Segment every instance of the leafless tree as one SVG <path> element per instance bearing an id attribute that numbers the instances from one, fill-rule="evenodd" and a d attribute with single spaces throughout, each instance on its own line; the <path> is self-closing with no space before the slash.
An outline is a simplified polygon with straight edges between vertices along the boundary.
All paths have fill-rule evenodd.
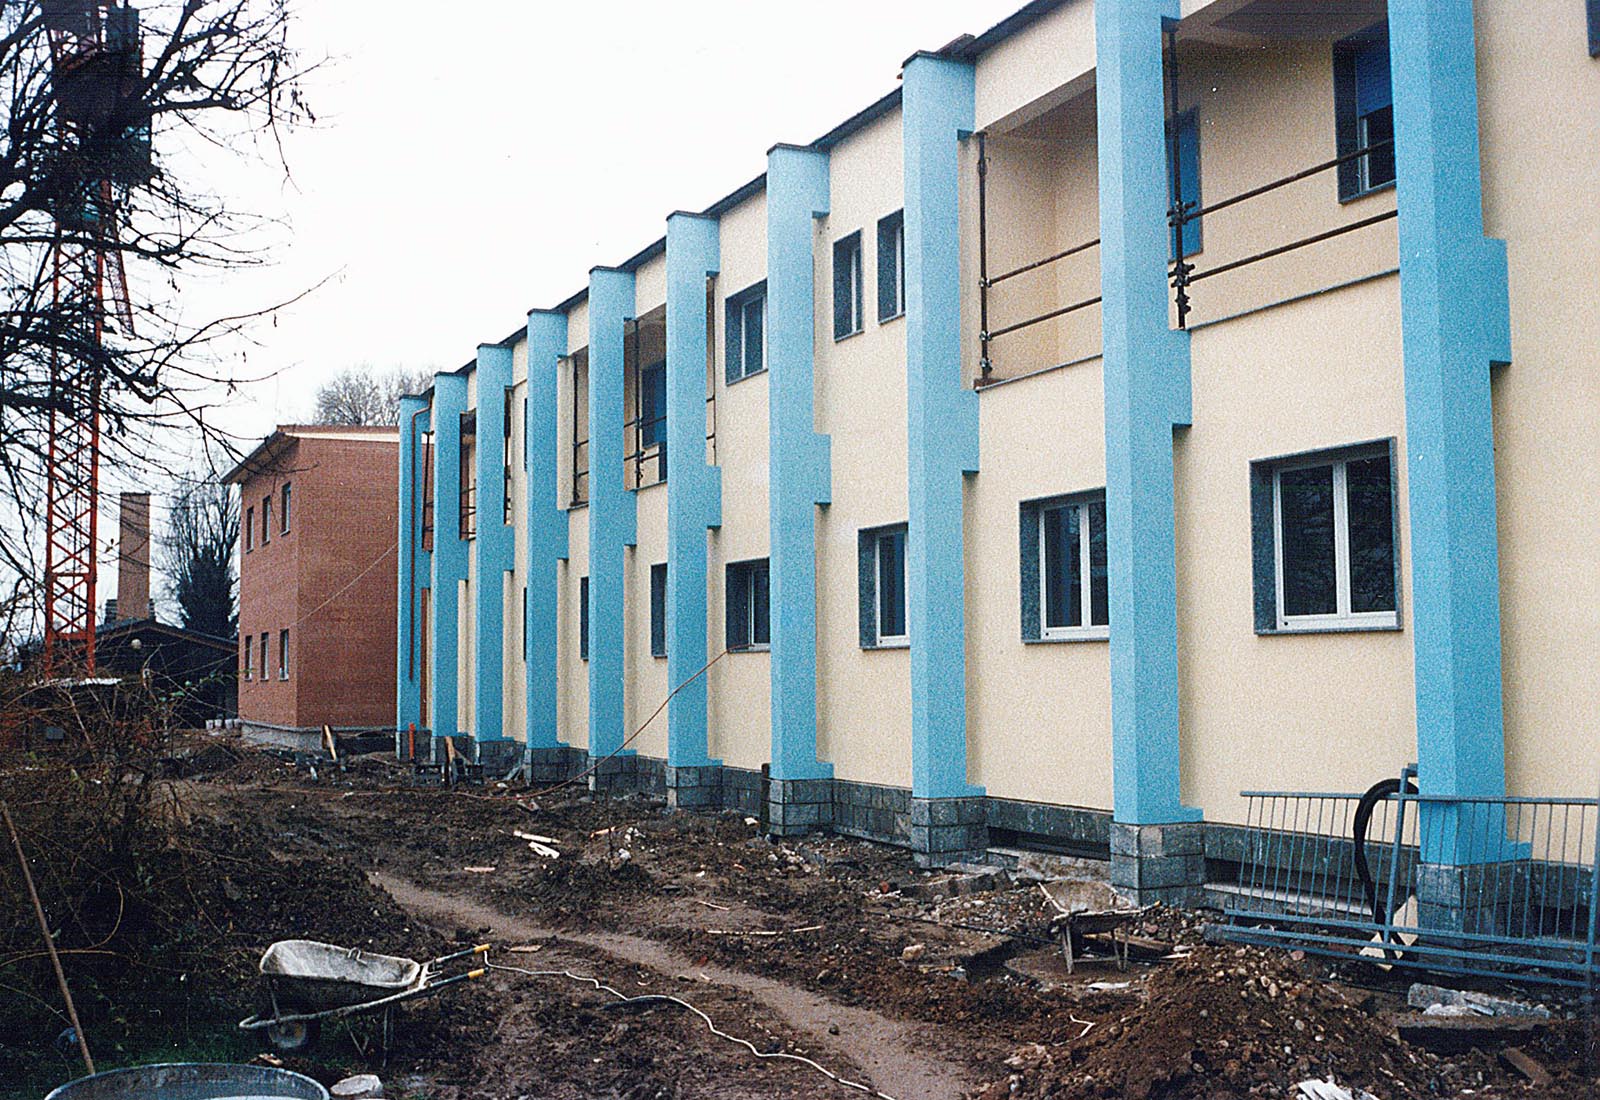
<path id="1" fill-rule="evenodd" d="M 235 553 L 240 533 L 239 505 L 230 487 L 211 477 L 194 481 L 179 492 L 172 501 L 165 533 L 158 542 L 160 564 L 169 597 L 176 605 L 181 626 L 225 639 L 236 635 L 238 622 Z"/>
<path id="2" fill-rule="evenodd" d="M 230 359 L 253 317 L 194 318 L 181 314 L 178 297 L 191 280 L 264 262 L 266 219 L 242 210 L 207 183 L 213 165 L 231 159 L 285 173 L 279 139 L 285 127 L 313 120 L 301 92 L 306 69 L 290 44 L 290 0 L 147 0 L 133 19 L 124 0 L 5 0 L 0 5 L 0 379 L 0 572 L 36 580 L 51 413 L 80 413 L 91 402 L 99 410 L 101 467 L 163 468 L 165 455 L 190 451 L 173 437 L 179 431 L 200 436 L 207 448 L 234 449 L 206 413 L 245 379 Z M 72 292 L 73 280 L 58 280 L 53 256 L 100 267 L 109 306 L 102 333 L 95 294 Z M 75 53 L 63 43 L 104 23 L 107 49 Z"/>
<path id="3" fill-rule="evenodd" d="M 419 369 L 394 368 L 384 371 L 364 366 L 345 370 L 320 388 L 316 394 L 315 423 L 334 425 L 381 425 L 398 423 L 400 397 L 421 392 L 431 384 L 431 372 Z"/>

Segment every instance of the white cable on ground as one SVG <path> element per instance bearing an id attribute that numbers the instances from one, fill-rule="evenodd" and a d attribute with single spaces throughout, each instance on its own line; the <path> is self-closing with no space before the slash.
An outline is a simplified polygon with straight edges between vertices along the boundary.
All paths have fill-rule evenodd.
<path id="1" fill-rule="evenodd" d="M 602 983 L 598 979 L 564 970 L 534 970 L 486 962 L 487 969 L 516 973 L 532 977 L 563 977 L 573 981 L 590 983 L 596 989 L 612 994 L 622 1003 L 632 1003 L 665 1001 L 679 1005 L 699 1017 L 713 1035 L 742 1046 L 758 1058 L 769 1060 L 790 1060 L 806 1065 L 839 1085 L 865 1093 L 880 1100 L 894 1100 L 894 1098 L 865 1084 L 849 1080 L 834 1073 L 812 1060 L 803 1056 L 782 1052 L 762 1052 L 747 1040 L 721 1031 L 705 1012 L 683 999 L 671 995 L 654 994 L 632 997 Z"/>

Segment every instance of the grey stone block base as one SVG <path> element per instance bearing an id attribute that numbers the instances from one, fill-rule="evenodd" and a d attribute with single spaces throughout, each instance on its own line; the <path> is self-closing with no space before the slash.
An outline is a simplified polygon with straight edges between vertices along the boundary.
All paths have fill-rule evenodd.
<path id="1" fill-rule="evenodd" d="M 830 827 L 834 820 L 834 780 L 827 778 L 818 779 L 770 780 L 768 796 L 768 831 L 775 836 L 789 836 L 802 835 Z"/>
<path id="2" fill-rule="evenodd" d="M 1507 935 L 1513 923 L 1512 899 L 1524 896 L 1517 886 L 1526 876 L 1521 863 L 1493 863 L 1469 865 L 1419 863 L 1415 872 L 1418 924 L 1423 927 L 1446 935 L 1427 935 L 1429 941 L 1448 946 L 1466 946 L 1466 941 L 1451 938 L 1447 933 L 1499 936 Z"/>
<path id="3" fill-rule="evenodd" d="M 469 735 L 457 735 L 453 737 L 441 736 L 433 736 L 430 763 L 445 765 L 450 759 L 445 745 L 445 741 L 453 741 L 457 757 L 469 761 L 474 759 L 473 738 Z"/>
<path id="4" fill-rule="evenodd" d="M 530 748 L 524 750 L 527 782 L 533 787 L 546 787 L 567 781 L 582 772 L 587 765 L 587 754 L 583 749 L 570 746 Z"/>
<path id="5" fill-rule="evenodd" d="M 986 798 L 980 797 L 928 799 L 912 797 L 909 801 L 909 839 L 914 863 L 921 868 L 943 867 L 953 863 L 985 861 L 989 844 Z"/>
<path id="6" fill-rule="evenodd" d="M 590 758 L 588 766 L 594 769 L 588 780 L 590 790 L 599 794 L 640 793 L 658 795 L 665 795 L 665 764 L 662 760 L 629 754 L 605 758 Z"/>
<path id="7" fill-rule="evenodd" d="M 1110 878 L 1113 887 L 1135 904 L 1143 906 L 1158 902 L 1174 906 L 1191 906 L 1199 903 L 1205 881 L 1204 824 L 1200 822 L 1141 826 L 1112 822 L 1110 834 L 1111 865 Z"/>
<path id="8" fill-rule="evenodd" d="M 669 765 L 664 768 L 664 780 L 668 807 L 672 808 L 695 809 L 719 809 L 723 806 L 722 793 L 722 768 L 720 763 L 702 766 L 674 767 Z"/>
<path id="9" fill-rule="evenodd" d="M 485 780 L 500 780 L 521 762 L 524 750 L 520 742 L 508 739 L 478 742 L 472 747 L 476 754 L 475 762 L 483 766 Z"/>

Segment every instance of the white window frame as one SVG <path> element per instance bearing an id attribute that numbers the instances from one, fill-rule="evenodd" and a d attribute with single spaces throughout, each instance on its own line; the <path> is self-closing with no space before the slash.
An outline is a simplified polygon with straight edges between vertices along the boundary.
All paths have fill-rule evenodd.
<path id="1" fill-rule="evenodd" d="M 253 680 L 254 662 L 254 634 L 246 634 L 243 638 L 244 651 L 243 656 L 243 679 L 247 681 Z"/>
<path id="2" fill-rule="evenodd" d="M 770 651 L 771 643 L 770 558 L 731 563 L 731 568 L 740 574 L 740 582 L 744 587 L 744 599 L 745 603 L 743 621 L 745 643 L 733 652 L 759 652 Z M 767 641 L 757 643 L 755 627 L 756 621 L 753 579 L 760 566 L 765 566 L 769 584 L 767 604 L 768 610 Z"/>
<path id="3" fill-rule="evenodd" d="M 847 331 L 835 335 L 836 342 L 864 332 L 865 325 L 864 274 L 864 233 L 859 229 L 838 239 L 835 243 L 835 256 L 837 256 L 837 247 L 853 238 L 853 247 L 848 258 L 849 283 L 847 303 L 850 326 Z"/>
<path id="4" fill-rule="evenodd" d="M 883 628 L 884 591 L 881 582 L 882 574 L 882 556 L 884 541 L 899 535 L 904 539 L 907 533 L 906 528 L 890 528 L 873 535 L 874 633 L 876 644 L 881 647 L 909 646 L 909 592 L 907 578 L 909 563 L 909 545 L 907 540 L 901 563 L 901 589 L 903 601 L 902 616 L 906 632 L 898 634 L 886 634 Z"/>
<path id="5" fill-rule="evenodd" d="M 283 681 L 289 680 L 289 633 L 287 629 L 279 630 L 279 667 L 278 680 Z"/>
<path id="6" fill-rule="evenodd" d="M 1388 449 L 1363 448 L 1334 455 L 1321 454 L 1279 464 L 1273 468 L 1273 523 L 1276 621 L 1278 630 L 1288 632 L 1304 630 L 1396 628 L 1400 624 L 1398 607 L 1385 611 L 1355 612 L 1351 610 L 1351 590 L 1347 471 L 1348 462 L 1382 457 L 1390 461 L 1391 492 L 1396 472 Z M 1332 481 L 1336 609 L 1334 613 L 1288 616 L 1284 610 L 1284 538 L 1281 499 L 1281 475 L 1286 472 L 1332 466 Z M 1399 550 L 1396 534 L 1391 541 L 1391 569 Z M 1399 592 L 1396 584 L 1395 598 L 1398 606 Z"/>
<path id="7" fill-rule="evenodd" d="M 1040 638 L 1046 640 L 1103 640 L 1109 638 L 1109 624 L 1093 624 L 1087 621 L 1092 619 L 1092 568 L 1090 550 L 1091 541 L 1087 505 L 1095 501 L 1095 497 L 1080 497 L 1039 507 L 1035 521 L 1038 525 L 1039 583 L 1039 616 Z M 1046 548 L 1046 519 L 1050 513 L 1069 509 L 1079 511 L 1079 541 L 1081 608 L 1085 622 L 1081 626 L 1048 626 L 1048 579 Z"/>
<path id="8" fill-rule="evenodd" d="M 292 483 L 285 482 L 281 487 L 279 492 L 280 502 L 280 534 L 290 534 L 290 523 L 292 499 Z"/>

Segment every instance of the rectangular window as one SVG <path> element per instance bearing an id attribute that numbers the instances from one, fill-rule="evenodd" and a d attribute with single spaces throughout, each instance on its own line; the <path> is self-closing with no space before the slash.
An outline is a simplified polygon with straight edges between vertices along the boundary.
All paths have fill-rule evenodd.
<path id="1" fill-rule="evenodd" d="M 861 233 L 857 231 L 835 242 L 833 248 L 833 286 L 834 338 L 838 340 L 861 331 L 863 327 L 862 250 Z"/>
<path id="2" fill-rule="evenodd" d="M 244 547 L 247 553 L 253 549 L 254 541 L 255 509 L 253 505 L 246 509 L 246 517 L 244 525 Z"/>
<path id="3" fill-rule="evenodd" d="M 278 660 L 279 664 L 278 673 L 280 681 L 289 679 L 289 632 L 286 628 L 279 631 L 279 639 Z"/>
<path id="4" fill-rule="evenodd" d="M 579 652 L 580 660 L 589 661 L 589 631 L 590 619 L 589 606 L 590 602 L 589 595 L 590 586 L 589 577 L 585 576 L 580 578 L 579 589 Z"/>
<path id="5" fill-rule="evenodd" d="M 262 505 L 261 528 L 261 544 L 266 545 L 270 540 L 272 499 L 269 495 L 263 498 Z"/>
<path id="6" fill-rule="evenodd" d="M 268 659 L 268 651 L 269 637 L 268 632 L 262 632 L 259 636 L 260 665 L 259 678 L 264 681 L 269 678 Z"/>
<path id="7" fill-rule="evenodd" d="M 465 540 L 474 539 L 476 534 L 477 474 L 475 457 L 476 433 L 476 408 L 459 414 L 459 428 L 457 465 L 459 493 L 458 538 Z"/>
<path id="8" fill-rule="evenodd" d="M 1170 131 L 1168 138 L 1168 177 L 1169 207 L 1181 200 L 1184 210 L 1191 214 L 1201 206 L 1200 153 L 1199 133 L 1196 112 L 1192 109 L 1178 116 L 1176 136 L 1177 169 L 1176 176 L 1178 194 L 1174 195 L 1174 175 L 1171 162 L 1173 152 Z M 1200 219 L 1196 218 L 1185 222 L 1182 228 L 1182 256 L 1186 257 L 1202 251 L 1202 228 Z M 1171 232 L 1171 258 L 1176 259 L 1178 255 L 1179 235 L 1175 226 Z"/>
<path id="9" fill-rule="evenodd" d="M 1395 182 L 1394 129 L 1388 27 L 1385 21 L 1334 45 L 1334 80 L 1337 151 L 1342 155 L 1368 150 L 1366 154 L 1345 162 L 1338 167 L 1338 187 L 1341 200 L 1350 199 Z"/>
<path id="10" fill-rule="evenodd" d="M 1257 629 L 1262 632 L 1331 629 L 1392 629 L 1398 627 L 1398 582 L 1392 448 L 1379 445 L 1256 464 L 1252 471 L 1256 545 Z"/>
<path id="11" fill-rule="evenodd" d="M 252 637 L 245 634 L 242 638 L 242 658 L 243 678 L 250 681 L 253 677 L 253 670 Z"/>
<path id="12" fill-rule="evenodd" d="M 663 563 L 652 565 L 650 576 L 650 636 L 651 654 L 655 657 L 667 657 L 666 645 L 667 577 L 667 565 Z"/>
<path id="13" fill-rule="evenodd" d="M 291 504 L 291 483 L 284 483 L 281 492 L 280 521 L 282 534 L 287 534 L 290 530 Z"/>
<path id="14" fill-rule="evenodd" d="M 906 524 L 860 531 L 858 573 L 860 620 L 860 644 L 865 648 L 902 646 L 908 644 L 908 629 L 906 605 Z"/>
<path id="15" fill-rule="evenodd" d="M 663 444 L 666 438 L 667 400 L 666 364 L 664 360 L 641 369 L 639 377 L 640 387 L 640 447 L 647 448 Z"/>
<path id="16" fill-rule="evenodd" d="M 1588 29 L 1589 57 L 1600 57 L 1600 0 L 1587 0 L 1586 7 L 1587 11 Z"/>
<path id="17" fill-rule="evenodd" d="M 1060 640 L 1103 639 L 1108 637 L 1109 611 L 1108 601 L 1105 498 L 1103 490 L 1089 494 L 1025 502 L 1021 505 L 1023 638 L 1027 640 Z"/>
<path id="18" fill-rule="evenodd" d="M 878 316 L 880 322 L 900 316 L 906 311 L 904 215 L 902 209 L 879 220 L 877 230 Z"/>
<path id="19" fill-rule="evenodd" d="M 729 650 L 766 649 L 770 644 L 770 571 L 769 558 L 729 564 L 726 575 L 727 620 L 726 629 L 726 643 Z"/>
<path id="20" fill-rule="evenodd" d="M 726 380 L 731 383 L 765 369 L 765 327 L 766 285 L 764 280 L 729 298 L 726 304 L 725 352 Z"/>

